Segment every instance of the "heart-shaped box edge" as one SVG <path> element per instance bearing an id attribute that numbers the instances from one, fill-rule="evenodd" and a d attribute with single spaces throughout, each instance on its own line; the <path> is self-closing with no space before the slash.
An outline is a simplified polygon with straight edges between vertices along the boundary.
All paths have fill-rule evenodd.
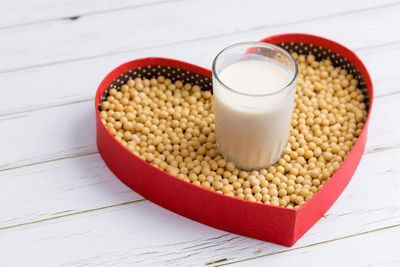
<path id="1" fill-rule="evenodd" d="M 98 88 L 95 100 L 96 116 L 97 144 L 100 154 L 111 171 L 125 184 L 147 199 L 163 207 L 188 218 L 222 230 L 287 246 L 293 245 L 329 208 L 336 200 L 349 182 L 361 158 L 365 145 L 369 116 L 359 138 L 346 159 L 324 187 L 302 206 L 297 210 L 279 207 L 243 200 L 220 194 L 182 180 L 167 173 L 146 162 L 133 154 L 116 140 L 108 131 L 102 123 L 99 115 L 98 106 L 103 93 L 111 83 L 121 75 L 133 69 L 148 66 L 163 65 L 183 69 L 211 78 L 211 71 L 192 64 L 172 59 L 151 57 L 135 60 L 122 64 L 105 77 Z M 309 41 L 317 46 L 313 39 L 324 39 L 320 46 L 336 51 L 325 46 L 335 44 L 334 50 L 339 47 L 339 53 L 345 51 L 347 59 L 359 69 L 368 87 L 370 98 L 370 110 L 372 105 L 373 94 L 371 81 L 365 67 L 355 54 L 346 48 L 332 41 L 316 36 L 300 34 L 289 34 L 305 43 Z M 287 35 L 275 35 L 262 40 L 274 43 L 284 42 Z M 293 39 L 289 42 L 299 42 Z"/>

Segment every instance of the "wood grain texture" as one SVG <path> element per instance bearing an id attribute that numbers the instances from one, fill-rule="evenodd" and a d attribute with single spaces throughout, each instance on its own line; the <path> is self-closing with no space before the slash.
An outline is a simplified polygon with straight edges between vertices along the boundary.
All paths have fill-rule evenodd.
<path id="1" fill-rule="evenodd" d="M 2 200 L 0 206 L 0 229 L 21 224 L 78 213 L 89 210 L 107 207 L 143 199 L 143 198 L 136 193 L 120 183 L 106 166 L 97 152 L 95 154 L 64 159 L 18 169 L 2 172 L 1 177 L 2 185 L 0 188 L 0 195 Z M 20 194 L 15 194 L 19 191 L 24 193 Z"/>
<path id="2" fill-rule="evenodd" d="M 82 17 L 78 20 L 66 20 L 27 25 L 23 27 L 0 29 L 0 58 L 5 59 L 0 62 L 0 72 L 13 71 L 32 67 L 106 55 L 148 48 L 156 49 L 169 44 L 189 41 L 195 39 L 203 39 L 218 36 L 224 36 L 263 29 L 261 36 L 257 36 L 257 40 L 272 33 L 289 31 L 308 32 L 325 35 L 328 31 L 330 37 L 346 44 L 346 39 L 355 36 L 351 31 L 341 31 L 328 29 L 344 29 L 350 25 L 356 28 L 358 37 L 353 47 L 354 49 L 367 43 L 384 44 L 390 39 L 399 42 L 400 35 L 391 33 L 393 31 L 399 33 L 400 29 L 391 26 L 400 21 L 397 15 L 400 5 L 395 2 L 379 3 L 378 7 L 371 4 L 360 4 L 354 1 L 331 2 L 318 9 L 318 12 L 301 2 L 293 2 L 290 9 L 285 8 L 278 2 L 268 2 L 268 10 L 275 10 L 267 15 L 265 8 L 254 8 L 254 4 L 244 5 L 242 1 L 185 1 L 161 4 L 139 9 L 123 10 L 111 14 L 105 13 L 94 16 Z M 390 27 L 391 31 L 381 31 L 382 27 Z M 335 36 L 341 32 L 345 35 L 342 39 Z M 350 10 L 362 10 L 354 14 Z M 374 32 L 374 38 L 369 37 L 371 32 Z M 225 15 L 221 17 L 221 9 Z M 380 24 L 375 23 L 378 19 Z"/>
<path id="3" fill-rule="evenodd" d="M 0 138 L 1 136 L 0 146 L 5 153 L 0 153 L 0 169 L 12 168 L 21 165 L 31 164 L 39 162 L 96 152 L 95 137 L 95 117 L 94 104 L 91 102 L 83 102 L 75 104 L 46 109 L 6 116 L 0 118 Z"/>
<path id="4" fill-rule="evenodd" d="M 108 13 L 117 11 L 137 8 L 145 6 L 149 6 L 163 2 L 163 0 L 138 0 L 130 1 L 116 0 L 110 1 L 104 0 L 100 1 L 80 0 L 60 0 L 56 1 L 46 0 L 34 0 L 30 1 L 18 0 L 2 0 L 0 3 L 0 29 L 5 28 L 24 26 L 30 24 L 37 24 L 57 20 L 74 20 L 79 19 L 80 16 L 88 16 L 103 13 Z"/>
<path id="5" fill-rule="evenodd" d="M 289 250 L 288 252 L 273 254 L 267 257 L 257 258 L 247 261 L 239 262 L 229 266 L 252 266 L 256 267 L 261 266 L 288 266 L 292 265 L 301 266 L 310 266 L 316 260 L 315 255 L 322 261 L 322 266 L 397 266 L 400 261 L 400 255 L 397 247 L 392 244 L 397 244 L 400 234 L 400 225 L 380 230 L 368 232 L 348 238 L 339 239 L 331 242 L 318 244 L 299 249 Z"/>

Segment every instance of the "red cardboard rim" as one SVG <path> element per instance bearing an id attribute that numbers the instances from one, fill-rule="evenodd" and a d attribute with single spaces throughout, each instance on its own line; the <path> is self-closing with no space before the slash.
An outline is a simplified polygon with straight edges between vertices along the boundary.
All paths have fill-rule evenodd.
<path id="1" fill-rule="evenodd" d="M 95 99 L 97 144 L 100 154 L 111 171 L 125 184 L 149 200 L 163 207 L 186 217 L 219 229 L 275 243 L 287 246 L 293 245 L 333 204 L 347 185 L 359 163 L 365 147 L 369 120 L 373 99 L 373 88 L 371 79 L 367 70 L 359 58 L 349 49 L 333 41 L 317 36 L 306 34 L 293 33 L 276 35 L 263 39 L 262 41 L 274 44 L 290 42 L 312 44 L 332 51 L 347 59 L 359 70 L 367 87 L 369 95 L 369 112 L 362 132 L 347 157 L 335 173 L 328 181 L 316 194 L 297 210 L 244 200 L 224 195 L 187 182 L 169 174 L 139 158 L 117 141 L 106 128 L 101 121 L 98 108 L 103 93 L 114 80 L 128 71 L 142 67 L 160 65 L 183 69 L 211 78 L 211 70 L 181 61 L 165 58 L 157 58 L 151 57 L 134 60 L 123 64 L 116 68 L 103 79 L 97 91 Z"/>

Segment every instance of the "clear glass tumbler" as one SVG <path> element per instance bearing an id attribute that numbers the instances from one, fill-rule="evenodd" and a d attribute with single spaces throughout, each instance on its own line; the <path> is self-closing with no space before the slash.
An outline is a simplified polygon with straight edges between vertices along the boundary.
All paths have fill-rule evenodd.
<path id="1" fill-rule="evenodd" d="M 288 52 L 278 46 L 261 42 L 245 42 L 232 45 L 221 51 L 214 60 L 212 68 L 216 135 L 216 139 L 219 150 L 226 160 L 234 162 L 239 169 L 250 170 L 265 168 L 275 163 L 281 156 L 288 140 L 295 95 L 298 71 L 296 62 Z"/>

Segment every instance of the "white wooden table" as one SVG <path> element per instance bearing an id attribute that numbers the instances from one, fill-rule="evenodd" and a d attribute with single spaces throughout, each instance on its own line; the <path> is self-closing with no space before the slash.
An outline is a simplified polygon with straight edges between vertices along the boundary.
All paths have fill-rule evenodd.
<path id="1" fill-rule="evenodd" d="M 52 266 L 56 265 L 79 266 L 95 265 L 162 266 L 222 266 L 400 266 L 400 70 L 400 2 L 392 0 L 338 1 L 227 1 L 97 0 L 0 0 L 0 9 L 0 266 Z M 328 213 L 291 248 L 281 246 L 217 230 L 172 213 L 146 200 L 122 184 L 107 168 L 96 150 L 94 121 L 94 95 L 99 82 L 115 66 L 132 59 L 150 56 L 160 56 L 180 59 L 209 68 L 216 53 L 231 43 L 249 40 L 259 40 L 269 35 L 287 32 L 302 32 L 320 35 L 335 40 L 356 51 L 371 73 L 375 87 L 375 99 L 365 154 L 350 184 Z"/>

